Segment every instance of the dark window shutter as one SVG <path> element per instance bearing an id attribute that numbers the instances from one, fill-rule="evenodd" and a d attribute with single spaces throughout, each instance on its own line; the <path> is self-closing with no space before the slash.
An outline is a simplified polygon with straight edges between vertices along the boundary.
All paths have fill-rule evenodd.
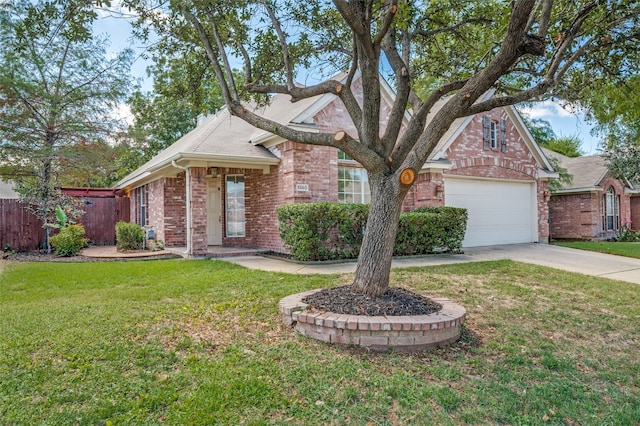
<path id="1" fill-rule="evenodd" d="M 489 150 L 490 148 L 490 120 L 489 116 L 483 116 L 483 134 L 484 150 Z"/>
<path id="2" fill-rule="evenodd" d="M 500 123 L 500 127 L 501 147 L 501 151 L 506 153 L 507 149 L 506 130 L 506 120 L 502 119 L 501 119 Z"/>

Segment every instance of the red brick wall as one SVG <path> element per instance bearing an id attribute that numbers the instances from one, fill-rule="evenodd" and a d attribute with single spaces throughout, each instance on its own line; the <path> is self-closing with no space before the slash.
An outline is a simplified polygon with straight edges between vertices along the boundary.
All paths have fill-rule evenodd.
<path id="1" fill-rule="evenodd" d="M 606 175 L 601 181 L 596 191 L 587 193 L 575 194 L 561 194 L 553 195 L 550 203 L 551 233 L 551 238 L 594 239 L 605 239 L 615 236 L 615 231 L 602 231 L 602 198 L 609 187 L 613 187 L 616 195 L 620 197 L 620 226 L 634 220 L 632 198 L 624 194 L 624 184 L 610 175 Z"/>
<path id="2" fill-rule="evenodd" d="M 452 168 L 444 173 L 467 176 L 527 180 L 534 180 L 537 174 L 537 163 L 520 135 L 502 108 L 498 108 L 483 114 L 476 115 L 467 126 L 462 134 L 460 134 L 447 150 L 445 156 L 452 164 Z M 483 127 L 482 122 L 484 114 L 495 120 L 506 119 L 506 127 L 507 149 L 505 153 L 501 152 L 499 143 L 497 149 L 485 150 L 483 142 Z"/>
<path id="3" fill-rule="evenodd" d="M 186 187 L 185 173 L 181 172 L 174 178 L 164 178 L 165 197 L 164 214 L 165 226 L 164 241 L 166 246 L 171 247 L 186 247 L 186 207 L 185 203 Z"/>
<path id="4" fill-rule="evenodd" d="M 553 195 L 549 204 L 550 214 L 550 228 L 551 238 L 582 239 L 591 239 L 598 235 L 600 228 L 601 193 L 562 194 Z"/>
<path id="5" fill-rule="evenodd" d="M 603 178 L 599 185 L 603 192 L 599 195 L 601 196 L 607 191 L 609 187 L 613 187 L 616 195 L 620 197 L 620 225 L 622 226 L 631 221 L 630 197 L 624 194 L 625 186 L 621 181 L 616 179 L 610 174 L 609 174 Z M 599 232 L 601 237 L 609 238 L 614 236 L 615 232 L 610 231 L 606 233 Z M 601 211 L 601 202 L 599 208 Z M 600 218 L 598 223 L 602 222 Z"/>
<path id="6" fill-rule="evenodd" d="M 497 108 L 486 113 L 476 115 L 446 151 L 445 156 L 452 164 L 452 168 L 444 173 L 454 175 L 492 178 L 493 179 L 510 179 L 532 181 L 536 179 L 538 171 L 538 165 L 533 155 L 503 108 Z M 496 149 L 484 150 L 483 131 L 483 119 L 485 115 L 498 122 L 502 119 L 506 120 L 506 137 L 507 143 L 506 152 L 502 152 L 500 142 Z M 540 242 L 548 242 L 550 230 L 549 225 L 549 207 L 545 194 L 548 190 L 548 182 L 539 180 L 536 187 L 538 206 L 538 238 Z"/>
<path id="7" fill-rule="evenodd" d="M 189 167 L 190 185 L 190 191 L 191 195 L 190 199 L 191 217 L 191 256 L 200 257 L 207 255 L 208 240 L 207 242 L 207 184 L 205 176 L 207 172 L 206 167 Z"/>
<path id="8" fill-rule="evenodd" d="M 630 197 L 630 215 L 632 223 L 632 229 L 636 230 L 640 230 L 640 195 L 635 195 Z"/>
<path id="9" fill-rule="evenodd" d="M 429 206 L 444 206 L 444 186 L 443 173 L 419 173 L 416 178 L 415 182 L 405 197 L 402 209 L 404 211 L 410 211 L 418 207 Z"/>
<path id="10" fill-rule="evenodd" d="M 282 203 L 280 174 L 276 166 L 271 166 L 270 173 L 264 174 L 262 170 L 229 168 L 217 168 L 222 177 L 221 185 L 222 219 L 221 225 L 222 229 L 222 246 L 257 248 L 278 251 L 282 244 L 278 234 L 277 216 L 275 210 L 276 206 Z M 246 225 L 244 237 L 226 237 L 226 175 L 243 175 L 245 184 L 245 221 Z"/>
<path id="11" fill-rule="evenodd" d="M 164 215 L 165 195 L 164 186 L 164 179 L 160 179 L 147 184 L 148 208 L 148 225 L 152 226 L 158 240 L 164 241 L 165 218 Z"/>
<path id="12" fill-rule="evenodd" d="M 538 241 L 541 243 L 548 243 L 550 238 L 549 207 L 549 202 L 550 194 L 548 188 L 548 181 L 544 180 L 538 180 L 536 187 L 537 195 L 538 217 Z"/>

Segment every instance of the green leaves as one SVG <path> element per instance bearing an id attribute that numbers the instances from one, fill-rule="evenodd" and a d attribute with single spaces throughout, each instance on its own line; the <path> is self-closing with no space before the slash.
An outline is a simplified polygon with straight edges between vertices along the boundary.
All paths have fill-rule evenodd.
<path id="1" fill-rule="evenodd" d="M 36 2 L 25 1 L 9 2 L 0 9 L 0 141 L 0 158 L 11 159 L 8 165 L 3 165 L 3 174 L 17 183 L 19 191 L 25 200 L 35 204 L 35 212 L 47 223 L 53 220 L 54 212 L 51 201 L 54 188 L 61 186 L 63 176 L 83 163 L 84 156 L 68 157 L 74 147 L 84 147 L 106 141 L 119 125 L 112 111 L 128 92 L 130 85 L 129 69 L 133 53 L 125 50 L 111 59 L 106 57 L 105 45 L 109 41 L 103 37 L 93 37 L 91 25 L 98 16 L 92 3 L 80 0 L 64 1 L 41 1 Z"/>
<path id="2" fill-rule="evenodd" d="M 56 217 L 58 222 L 57 227 L 63 229 L 67 227 L 67 216 L 63 209 L 62 209 L 60 205 L 56 205 L 55 211 Z"/>
<path id="3" fill-rule="evenodd" d="M 302 261 L 317 260 L 347 259 L 358 257 L 369 212 L 369 206 L 365 204 L 347 204 L 322 202 L 318 203 L 283 205 L 277 209 L 280 226 L 280 236 L 295 258 Z M 467 215 L 466 209 L 447 207 L 423 207 L 408 213 L 401 214 L 394 252 L 396 256 L 423 254 L 439 251 L 461 252 L 466 229 Z"/>

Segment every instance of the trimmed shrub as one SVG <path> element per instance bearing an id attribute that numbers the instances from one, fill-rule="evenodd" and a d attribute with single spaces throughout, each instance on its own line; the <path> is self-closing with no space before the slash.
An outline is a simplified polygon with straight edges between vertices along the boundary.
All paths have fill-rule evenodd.
<path id="1" fill-rule="evenodd" d="M 59 256 L 69 257 L 77 255 L 81 249 L 87 245 L 90 239 L 84 238 L 85 230 L 83 226 L 79 224 L 74 224 L 61 229 L 59 233 L 49 239 L 50 243 L 55 249 L 55 254 Z"/>
<path id="2" fill-rule="evenodd" d="M 362 240 L 363 228 L 366 223 L 368 212 L 368 205 L 360 204 L 341 204 L 325 202 L 315 203 L 282 205 L 277 208 L 280 235 L 289 251 L 296 259 L 305 261 L 314 260 L 348 259 L 357 257 Z"/>
<path id="3" fill-rule="evenodd" d="M 308 261 L 356 258 L 359 253 L 370 206 L 363 204 L 345 204 L 322 202 L 316 203 L 281 205 L 277 210 L 280 227 L 280 235 L 293 257 L 298 260 Z M 428 207 L 409 213 L 401 214 L 394 255 L 411 255 L 447 251 L 458 253 L 462 252 L 462 243 L 466 227 L 467 213 L 465 209 L 446 207 Z"/>
<path id="4" fill-rule="evenodd" d="M 121 221 L 116 223 L 115 227 L 116 231 L 116 236 L 117 248 L 121 250 L 137 250 L 142 248 L 145 236 L 144 231 L 140 226 L 134 223 L 130 223 Z"/>
<path id="5" fill-rule="evenodd" d="M 467 209 L 445 206 L 439 207 L 422 207 L 414 209 L 411 213 L 418 213 L 435 214 L 439 217 L 434 226 L 442 230 L 433 237 L 438 240 L 434 244 L 434 248 L 446 248 L 453 253 L 462 253 L 462 245 L 466 231 L 468 216 Z"/>

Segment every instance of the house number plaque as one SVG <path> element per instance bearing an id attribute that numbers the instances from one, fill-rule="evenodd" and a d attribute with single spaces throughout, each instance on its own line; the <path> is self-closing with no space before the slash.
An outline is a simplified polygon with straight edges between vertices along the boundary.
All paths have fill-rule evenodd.
<path id="1" fill-rule="evenodd" d="M 405 168 L 407 169 L 402 170 L 400 177 L 400 182 L 404 185 L 410 185 L 414 182 L 415 176 L 415 174 L 413 170 L 409 168 Z"/>
<path id="2" fill-rule="evenodd" d="M 308 184 L 304 184 L 298 183 L 299 184 L 295 184 L 295 190 L 298 191 L 305 192 L 309 191 L 309 186 Z"/>

